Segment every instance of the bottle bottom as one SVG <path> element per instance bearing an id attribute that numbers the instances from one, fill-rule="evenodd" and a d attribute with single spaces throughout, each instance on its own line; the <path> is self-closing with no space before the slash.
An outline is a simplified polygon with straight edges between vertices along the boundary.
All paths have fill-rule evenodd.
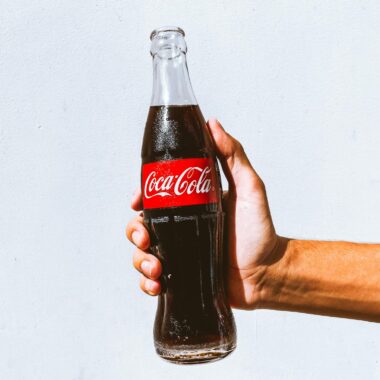
<path id="1" fill-rule="evenodd" d="M 163 346 L 156 342 L 156 351 L 159 356 L 163 359 L 172 363 L 177 364 L 198 364 L 211 362 L 216 361 L 222 359 L 227 356 L 235 350 L 236 346 L 235 342 L 231 343 L 227 343 L 223 345 L 212 346 L 208 345 L 203 345 L 168 347 Z"/>

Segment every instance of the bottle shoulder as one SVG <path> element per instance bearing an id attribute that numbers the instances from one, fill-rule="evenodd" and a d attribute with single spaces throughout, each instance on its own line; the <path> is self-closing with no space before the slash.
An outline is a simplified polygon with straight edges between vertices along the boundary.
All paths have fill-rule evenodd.
<path id="1" fill-rule="evenodd" d="M 202 113 L 197 105 L 183 106 L 154 106 L 150 107 L 145 129 L 141 155 L 144 162 L 166 159 L 193 157 L 210 157 L 214 156 L 212 145 Z"/>

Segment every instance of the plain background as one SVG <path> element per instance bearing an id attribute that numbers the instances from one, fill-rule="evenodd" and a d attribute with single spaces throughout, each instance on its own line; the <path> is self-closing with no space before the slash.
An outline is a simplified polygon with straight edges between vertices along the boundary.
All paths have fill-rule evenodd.
<path id="1" fill-rule="evenodd" d="M 380 326 L 372 323 L 273 311 L 235 312 L 239 335 L 237 352 L 221 362 L 202 366 L 180 367 L 163 362 L 153 353 L 152 330 L 156 301 L 138 290 L 138 275 L 131 267 L 132 246 L 124 239 L 124 227 L 133 214 L 129 207 L 130 196 L 139 182 L 140 145 L 150 99 L 152 77 L 149 38 L 150 30 L 163 25 L 179 25 L 186 31 L 191 81 L 205 117 L 217 116 L 231 134 L 240 139 L 266 184 L 277 232 L 290 237 L 380 242 L 380 10 L 378 1 L 93 1 L 45 1 L 17 0 L 0 2 L 0 378 L 6 380 L 30 380 L 207 379 L 380 379 Z"/>

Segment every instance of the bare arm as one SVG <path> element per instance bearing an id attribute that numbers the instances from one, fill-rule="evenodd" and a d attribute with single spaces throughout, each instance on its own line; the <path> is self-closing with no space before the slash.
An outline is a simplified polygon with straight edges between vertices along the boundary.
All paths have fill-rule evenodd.
<path id="1" fill-rule="evenodd" d="M 274 309 L 303 312 L 375 321 L 380 322 L 380 244 L 362 244 L 343 242 L 306 241 L 280 238 L 278 252 L 271 262 L 262 268 L 263 274 L 260 286 L 260 298 L 259 307 Z"/>

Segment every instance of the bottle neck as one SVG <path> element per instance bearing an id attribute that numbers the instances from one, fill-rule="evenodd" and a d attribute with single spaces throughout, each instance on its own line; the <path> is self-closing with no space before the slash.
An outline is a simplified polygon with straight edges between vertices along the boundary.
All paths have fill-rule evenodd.
<path id="1" fill-rule="evenodd" d="M 152 47 L 151 51 L 153 58 L 153 89 L 151 103 L 152 106 L 170 105 L 196 105 L 197 102 L 193 92 L 189 76 L 186 59 L 186 45 L 183 36 L 178 33 L 169 35 L 167 31 L 165 35 L 159 34 L 152 39 Z"/>

